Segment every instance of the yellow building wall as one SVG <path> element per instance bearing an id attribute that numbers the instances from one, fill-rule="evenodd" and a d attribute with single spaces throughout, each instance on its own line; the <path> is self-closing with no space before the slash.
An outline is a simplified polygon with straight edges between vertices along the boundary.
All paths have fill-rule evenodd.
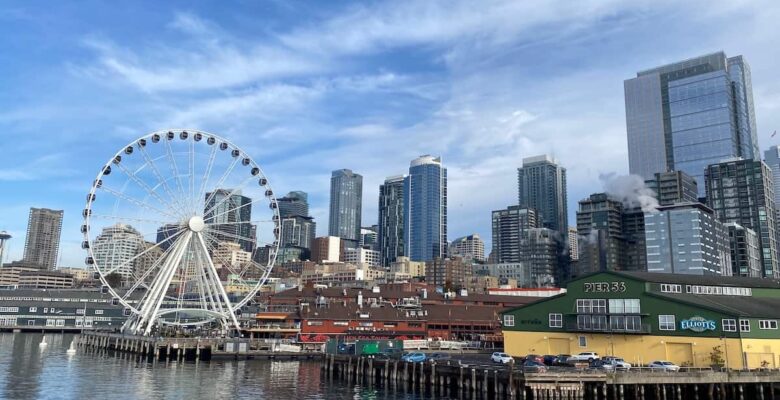
<path id="1" fill-rule="evenodd" d="M 748 368 L 759 368 L 763 367 L 772 368 L 776 368 L 780 367 L 780 340 L 776 339 L 742 339 L 742 345 Z"/>
<path id="2" fill-rule="evenodd" d="M 709 367 L 711 363 L 710 356 L 714 347 L 720 346 L 724 359 L 730 368 L 739 369 L 743 368 L 743 359 L 741 339 L 726 339 L 702 337 L 633 335 L 582 334 L 578 333 L 504 331 L 504 346 L 507 353 L 513 356 L 524 356 L 528 354 L 575 354 L 586 351 L 596 351 L 600 356 L 611 355 L 621 357 L 633 365 L 644 365 L 655 360 L 668 360 L 681 365 L 685 364 L 695 367 Z M 776 363 L 780 354 L 780 340 L 758 339 L 744 339 L 745 344 L 750 340 L 751 347 L 746 349 L 749 368 L 759 368 L 762 360 L 770 356 Z M 579 336 L 585 336 L 588 346 L 579 347 Z M 750 356 L 751 348 L 754 353 L 762 353 Z"/>

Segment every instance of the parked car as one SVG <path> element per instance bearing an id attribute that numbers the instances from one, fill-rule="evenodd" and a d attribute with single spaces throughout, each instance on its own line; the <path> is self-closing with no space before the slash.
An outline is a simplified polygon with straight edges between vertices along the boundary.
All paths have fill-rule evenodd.
<path id="1" fill-rule="evenodd" d="M 401 360 L 403 361 L 410 362 L 423 362 L 425 361 L 427 357 L 425 353 L 417 352 L 411 352 L 413 353 L 408 353 L 402 356 Z"/>
<path id="2" fill-rule="evenodd" d="M 650 363 L 648 367 L 654 370 L 660 371 L 671 372 L 678 372 L 681 367 L 669 361 L 662 360 L 658 360 Z"/>
<path id="3" fill-rule="evenodd" d="M 543 358 L 543 363 L 548 366 L 552 366 L 555 365 L 555 361 L 557 358 L 557 356 L 555 355 L 544 355 Z"/>
<path id="4" fill-rule="evenodd" d="M 569 366 L 568 359 L 572 356 L 568 354 L 559 354 L 559 356 L 558 354 L 553 362 L 553 365 L 558 366 Z"/>
<path id="5" fill-rule="evenodd" d="M 540 362 L 532 360 L 526 360 L 523 364 L 523 369 L 525 372 L 542 373 L 547 371 L 547 366 Z"/>
<path id="6" fill-rule="evenodd" d="M 338 345 L 338 350 L 337 350 L 339 354 L 355 354 L 355 344 L 353 343 L 342 343 Z"/>
<path id="7" fill-rule="evenodd" d="M 429 354 L 427 357 L 429 361 L 434 362 L 439 362 L 451 359 L 451 357 L 448 353 L 434 352 L 436 353 Z"/>
<path id="8" fill-rule="evenodd" d="M 523 359 L 523 361 L 534 361 L 545 364 L 544 363 L 544 357 L 540 355 L 534 354 L 527 354 Z"/>
<path id="9" fill-rule="evenodd" d="M 604 360 L 599 359 L 595 360 L 594 360 L 590 363 L 588 368 L 606 371 L 614 371 L 615 367 L 610 363 Z"/>
<path id="10" fill-rule="evenodd" d="M 505 364 L 512 362 L 513 358 L 506 353 L 502 352 L 493 352 L 491 356 L 491 360 L 496 363 L 500 363 Z"/>
<path id="11" fill-rule="evenodd" d="M 623 358 L 612 356 L 603 356 L 601 360 L 613 366 L 615 370 L 630 370 L 632 366 L 631 364 L 626 362 Z"/>
<path id="12" fill-rule="evenodd" d="M 572 356 L 568 358 L 567 362 L 571 363 L 578 362 L 591 362 L 595 360 L 600 359 L 600 356 L 595 352 L 582 352 Z"/>

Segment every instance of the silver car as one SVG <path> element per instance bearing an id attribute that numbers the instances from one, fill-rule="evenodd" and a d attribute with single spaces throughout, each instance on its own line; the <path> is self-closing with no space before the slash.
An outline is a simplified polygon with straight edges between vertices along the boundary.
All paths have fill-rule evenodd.
<path id="1" fill-rule="evenodd" d="M 681 367 L 669 361 L 662 360 L 658 360 L 652 362 L 647 366 L 653 370 L 668 372 L 678 372 Z"/>

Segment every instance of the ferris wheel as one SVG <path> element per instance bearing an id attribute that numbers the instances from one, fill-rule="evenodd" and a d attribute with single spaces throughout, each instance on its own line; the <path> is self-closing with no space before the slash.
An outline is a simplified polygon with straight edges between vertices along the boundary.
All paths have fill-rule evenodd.
<path id="1" fill-rule="evenodd" d="M 232 143 L 216 135 L 195 130 L 173 130 L 154 132 L 135 140 L 122 148 L 102 166 L 93 183 L 83 211 L 82 246 L 88 253 L 86 263 L 92 267 L 103 286 L 124 308 L 128 319 L 122 328 L 123 332 L 148 335 L 159 325 L 195 326 L 216 323 L 223 329 L 240 328 L 237 317 L 242 307 L 252 300 L 271 272 L 279 246 L 280 225 L 278 208 L 274 194 L 263 171 L 248 154 Z"/>

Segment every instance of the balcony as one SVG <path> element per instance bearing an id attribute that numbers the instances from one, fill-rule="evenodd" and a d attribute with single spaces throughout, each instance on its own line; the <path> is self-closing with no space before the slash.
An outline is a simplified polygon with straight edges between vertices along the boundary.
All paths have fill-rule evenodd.
<path id="1" fill-rule="evenodd" d="M 613 328 L 608 326 L 604 327 L 593 327 L 592 325 L 588 327 L 578 325 L 576 321 L 565 322 L 564 328 L 567 332 L 589 332 L 600 333 L 623 334 L 649 334 L 651 331 L 651 324 L 641 324 L 635 327 L 637 329 L 627 329 Z"/>

